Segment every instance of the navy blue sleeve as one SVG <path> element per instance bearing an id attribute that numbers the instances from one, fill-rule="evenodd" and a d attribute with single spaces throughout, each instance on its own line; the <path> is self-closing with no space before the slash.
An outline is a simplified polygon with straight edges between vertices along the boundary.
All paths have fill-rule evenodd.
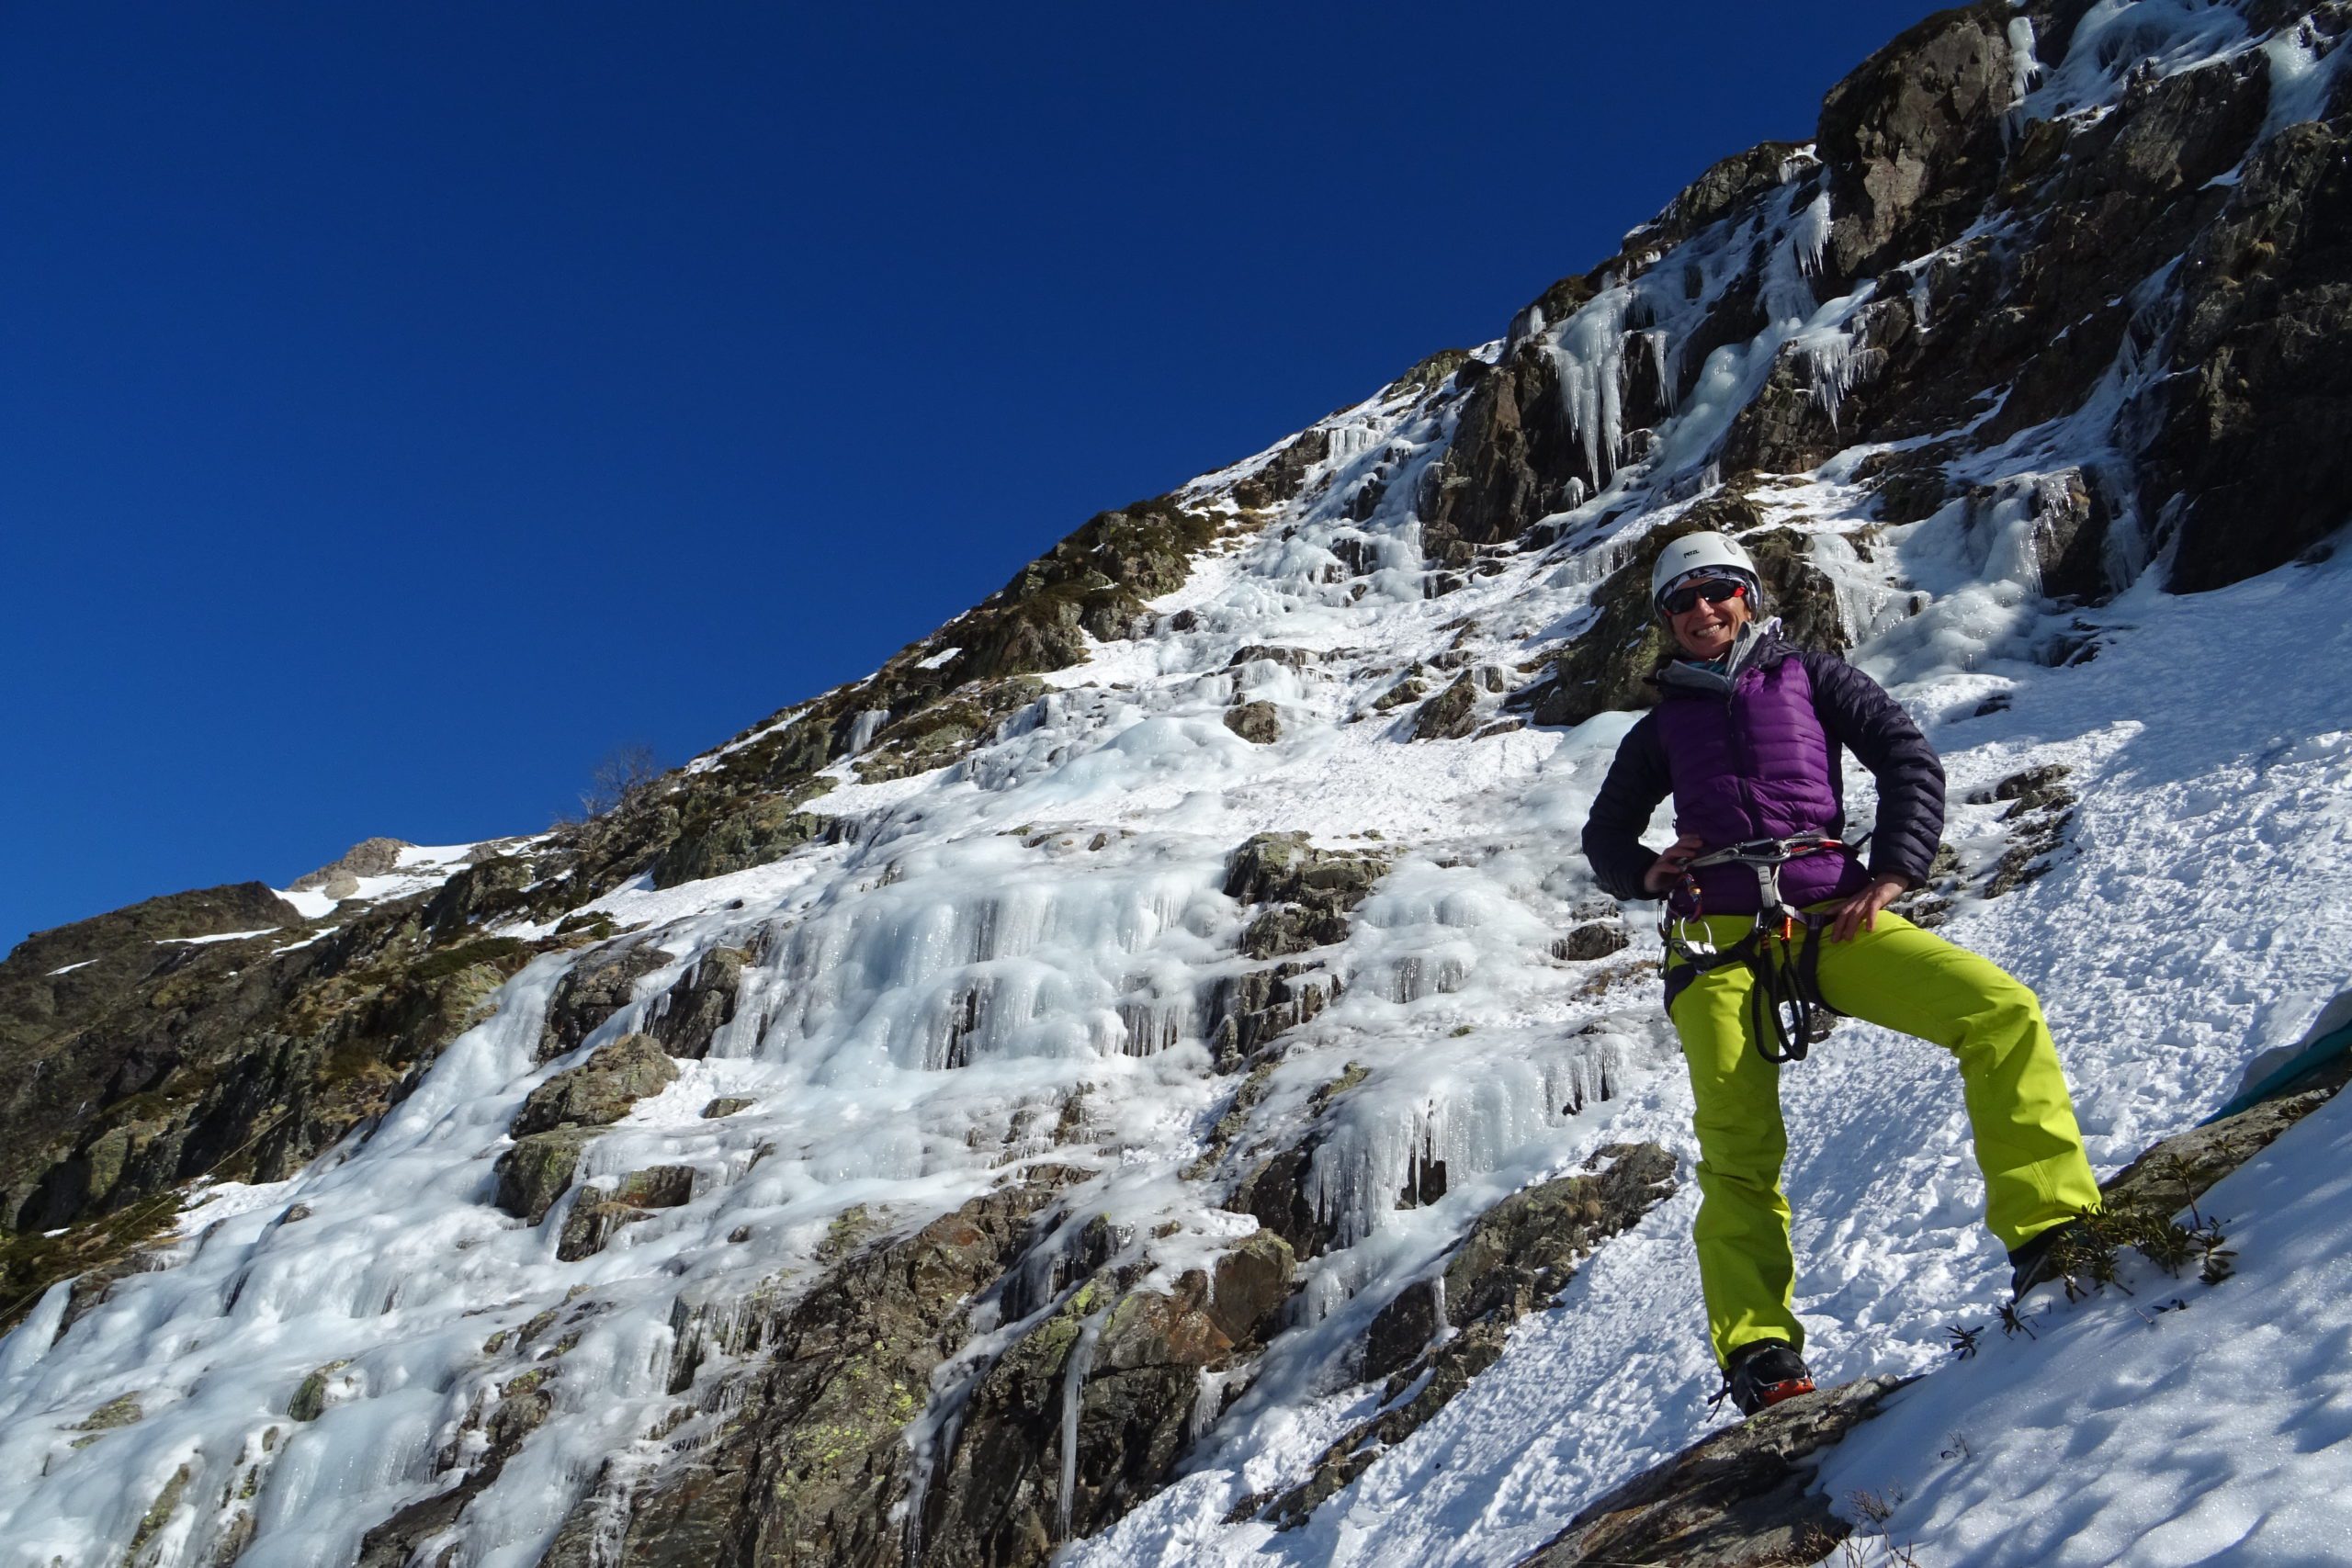
<path id="1" fill-rule="evenodd" d="M 1645 900 L 1661 897 L 1646 888 L 1643 880 L 1659 854 L 1640 841 L 1658 804 L 1670 793 L 1670 774 L 1652 715 L 1645 715 L 1622 740 L 1581 833 L 1582 849 L 1602 890 L 1623 900 Z"/>
<path id="2" fill-rule="evenodd" d="M 1813 685 L 1816 709 L 1829 736 L 1850 750 L 1876 778 L 1879 794 L 1878 814 L 1869 855 L 1871 874 L 1893 875 L 1916 887 L 1924 884 L 1941 839 L 1945 810 L 1945 776 L 1934 750 L 1901 706 L 1872 679 L 1835 655 L 1808 649 L 1801 654 Z"/>

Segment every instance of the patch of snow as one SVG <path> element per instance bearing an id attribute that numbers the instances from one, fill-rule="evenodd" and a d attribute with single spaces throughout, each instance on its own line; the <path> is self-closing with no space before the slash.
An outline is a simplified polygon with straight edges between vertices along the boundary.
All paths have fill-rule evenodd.
<path id="1" fill-rule="evenodd" d="M 202 945 L 249 939 L 270 934 L 283 928 L 271 927 L 247 931 L 195 936 L 157 939 L 157 945 L 172 944 Z"/>

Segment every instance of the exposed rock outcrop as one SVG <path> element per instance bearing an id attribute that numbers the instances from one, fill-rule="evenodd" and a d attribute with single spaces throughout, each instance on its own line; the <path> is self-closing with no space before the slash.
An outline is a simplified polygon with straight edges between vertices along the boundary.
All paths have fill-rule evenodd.
<path id="1" fill-rule="evenodd" d="M 340 899 L 356 891 L 357 878 L 385 875 L 397 869 L 401 851 L 413 847 L 409 841 L 385 837 L 371 837 L 353 846 L 340 859 L 294 880 L 289 886 L 291 891 L 319 890 Z"/>
<path id="2" fill-rule="evenodd" d="M 603 1555 L 549 1561 L 616 1562 L 626 1568 L 699 1568 L 717 1562 L 754 1562 L 793 1568 L 904 1568 L 905 1533 L 891 1513 L 909 1500 L 916 1473 L 902 1429 L 924 1411 L 933 1371 L 961 1337 L 951 1328 L 969 1299 L 1005 1273 L 1029 1240 L 1029 1220 L 1078 1172 L 1038 1167 L 1023 1181 L 973 1201 L 913 1235 L 858 1251 L 837 1266 L 826 1282 L 771 1314 L 731 1317 L 724 1347 L 735 1355 L 758 1354 L 714 1432 L 636 1483 Z M 582 1527 L 565 1533 L 581 1549 L 600 1506 L 594 1496 L 577 1512 Z M 706 1329 L 689 1323 L 678 1353 L 690 1369 Z"/>
<path id="3" fill-rule="evenodd" d="M 1258 909 L 1241 938 L 1242 952 L 1252 958 L 1272 959 L 1345 940 L 1348 914 L 1371 890 L 1388 869 L 1387 857 L 1366 852 L 1340 851 L 1314 846 L 1304 832 L 1260 834 L 1242 844 L 1229 863 L 1225 887 L 1227 896 Z"/>
<path id="4" fill-rule="evenodd" d="M 1850 1534 L 1852 1526 L 1831 1512 L 1830 1500 L 1812 1489 L 1821 1455 L 1862 1423 L 1906 1380 L 1874 1376 L 1784 1402 L 1693 1445 L 1670 1461 L 1612 1491 L 1578 1514 L 1557 1538 L 1524 1561 L 1521 1568 L 1600 1568 L 1607 1564 L 1669 1562 L 1692 1568 L 1774 1568 L 1825 1560 Z"/>
<path id="5" fill-rule="evenodd" d="M 544 1063 L 577 1048 L 594 1030 L 635 999 L 637 981 L 668 964 L 668 955 L 650 945 L 639 944 L 613 948 L 578 962 L 559 984 L 548 1008 L 537 1057 Z"/>
<path id="6" fill-rule="evenodd" d="M 970 1393 L 952 1459 L 925 1496 L 922 1562 L 964 1568 L 1042 1562 L 1060 1541 L 1091 1533 L 1164 1484 L 1188 1447 L 1203 1376 L 1234 1369 L 1274 1323 L 1295 1272 L 1291 1251 L 1280 1238 L 1261 1232 L 1221 1258 L 1213 1273 L 1187 1272 L 1170 1292 L 1120 1289 L 1102 1275 L 1073 1292 L 1067 1304 L 1000 1357 Z"/>
<path id="7" fill-rule="evenodd" d="M 645 1029 L 673 1058 L 699 1059 L 706 1055 L 718 1031 L 733 1021 L 744 970 L 751 962 L 751 953 L 744 948 L 718 947 L 706 951 L 672 990 Z"/>
<path id="8" fill-rule="evenodd" d="M 557 1257 L 561 1261 L 575 1261 L 599 1253 L 620 1227 L 651 1217 L 655 1211 L 682 1206 L 692 1199 L 694 1169 L 682 1166 L 659 1166 L 625 1174 L 611 1189 L 587 1189 L 568 1213 L 559 1241 Z"/>
<path id="9" fill-rule="evenodd" d="M 520 1137 L 494 1164 L 494 1203 L 504 1212 L 536 1226 L 543 1220 L 551 1206 L 571 1185 L 582 1147 L 594 1134 L 574 1125 Z"/>
<path id="10" fill-rule="evenodd" d="M 529 1093 L 511 1129 L 518 1139 L 571 1123 L 585 1128 L 606 1126 L 627 1115 L 639 1100 L 659 1093 L 677 1078 L 679 1070 L 650 1036 L 635 1032 L 597 1049 L 582 1066 L 556 1074 Z"/>
<path id="11" fill-rule="evenodd" d="M 1286 1527 L 1303 1523 L 1321 1503 L 1349 1485 L 1387 1450 L 1418 1429 L 1501 1355 L 1511 1323 L 1555 1303 L 1585 1255 L 1608 1237 L 1626 1229 L 1675 1190 L 1673 1156 L 1660 1146 L 1645 1145 L 1603 1147 L 1587 1163 L 1601 1167 L 1597 1174 L 1562 1178 L 1521 1191 L 1488 1210 L 1447 1262 L 1441 1287 L 1425 1280 L 1409 1286 L 1374 1318 L 1361 1371 L 1366 1379 L 1387 1376 L 1384 1413 L 1351 1431 L 1326 1450 L 1309 1480 L 1272 1500 L 1270 1517 Z M 1238 1517 L 1255 1513 L 1271 1500 L 1260 1496 L 1242 1505 Z M 1441 1323 L 1457 1332 L 1432 1345 Z M 1426 1373 L 1410 1400 L 1396 1404 Z"/>
<path id="12" fill-rule="evenodd" d="M 678 835 L 655 860 L 650 874 L 654 887 L 667 887 L 769 863 L 824 833 L 827 819 L 797 807 L 820 791 L 806 787 L 779 795 L 756 796 L 749 800 L 715 802 L 706 808 L 682 813 Z"/>

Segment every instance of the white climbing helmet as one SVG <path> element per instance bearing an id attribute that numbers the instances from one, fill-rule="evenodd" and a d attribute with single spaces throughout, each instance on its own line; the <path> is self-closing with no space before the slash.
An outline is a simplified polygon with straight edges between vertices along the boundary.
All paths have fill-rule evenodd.
<path id="1" fill-rule="evenodd" d="M 1652 570 L 1651 592 L 1654 610 L 1663 617 L 1665 598 L 1685 582 L 1729 577 L 1744 581 L 1750 588 L 1751 606 L 1761 590 L 1760 577 L 1748 552 L 1728 536 L 1716 532 L 1696 532 L 1673 540 L 1661 551 Z"/>

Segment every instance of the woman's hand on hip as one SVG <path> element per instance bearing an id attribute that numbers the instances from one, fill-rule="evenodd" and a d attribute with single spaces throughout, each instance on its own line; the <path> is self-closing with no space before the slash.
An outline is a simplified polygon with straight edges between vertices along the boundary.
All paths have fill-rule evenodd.
<path id="1" fill-rule="evenodd" d="M 1879 875 L 1837 908 L 1828 931 L 1829 939 L 1838 942 L 1849 941 L 1860 931 L 1874 930 L 1875 917 L 1906 888 L 1902 879 L 1888 875 Z"/>
<path id="2" fill-rule="evenodd" d="M 1698 835 L 1684 833 L 1657 860 L 1645 874 L 1645 886 L 1652 894 L 1662 894 L 1680 880 L 1687 872 L 1690 862 L 1703 851 L 1703 841 Z"/>

